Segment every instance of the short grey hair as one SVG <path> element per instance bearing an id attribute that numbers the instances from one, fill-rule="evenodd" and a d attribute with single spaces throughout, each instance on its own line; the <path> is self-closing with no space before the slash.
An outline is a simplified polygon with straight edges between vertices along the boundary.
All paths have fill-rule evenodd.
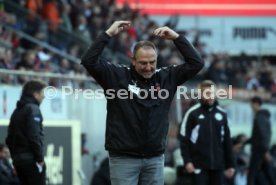
<path id="1" fill-rule="evenodd" d="M 134 47 L 133 52 L 133 56 L 134 60 L 136 58 L 136 54 L 139 49 L 142 48 L 146 49 L 150 48 L 154 49 L 157 54 L 157 51 L 156 47 L 153 42 L 147 41 L 139 41 L 139 43 L 138 41 Z"/>

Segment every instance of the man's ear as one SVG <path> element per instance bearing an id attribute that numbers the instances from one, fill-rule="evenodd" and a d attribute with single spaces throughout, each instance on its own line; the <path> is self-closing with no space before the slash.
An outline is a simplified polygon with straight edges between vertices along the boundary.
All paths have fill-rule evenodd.
<path id="1" fill-rule="evenodd" d="M 39 93 L 35 92 L 34 91 L 33 96 L 36 100 L 38 96 L 38 94 Z"/>
<path id="2" fill-rule="evenodd" d="M 131 62 L 134 67 L 136 63 L 136 62 L 134 58 L 132 58 Z"/>

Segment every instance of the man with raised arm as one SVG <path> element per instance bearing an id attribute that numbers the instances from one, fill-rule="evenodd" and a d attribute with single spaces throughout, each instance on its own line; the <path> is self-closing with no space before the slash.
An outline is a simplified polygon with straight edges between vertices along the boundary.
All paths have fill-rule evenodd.
<path id="1" fill-rule="evenodd" d="M 184 37 L 168 27 L 161 27 L 156 29 L 152 34 L 163 39 L 171 40 L 182 55 L 185 61 L 185 63 L 160 69 L 156 69 L 157 61 L 157 50 L 154 44 L 148 41 L 143 41 L 137 42 L 134 48 L 132 61 L 130 66 L 116 65 L 102 59 L 100 56 L 112 37 L 128 29 L 131 23 L 128 21 L 115 21 L 104 33 L 100 34 L 83 56 L 82 64 L 93 78 L 101 85 L 104 90 L 107 101 L 106 135 L 105 148 L 109 151 L 110 174 L 112 185 L 164 185 L 163 181 L 164 153 L 169 124 L 168 115 L 170 105 L 178 86 L 195 76 L 203 68 L 203 62 L 199 54 L 189 42 Z"/>

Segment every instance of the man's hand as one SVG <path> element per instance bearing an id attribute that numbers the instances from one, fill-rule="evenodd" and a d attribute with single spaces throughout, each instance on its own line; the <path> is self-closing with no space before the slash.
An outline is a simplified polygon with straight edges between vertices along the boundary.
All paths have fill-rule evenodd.
<path id="1" fill-rule="evenodd" d="M 185 168 L 188 173 L 193 173 L 195 169 L 193 163 L 190 162 L 186 164 Z"/>
<path id="2" fill-rule="evenodd" d="M 227 168 L 229 169 L 225 170 L 224 175 L 225 173 L 225 176 L 229 179 L 233 177 L 235 172 L 235 169 L 233 168 Z"/>
<path id="3" fill-rule="evenodd" d="M 270 153 L 271 152 L 266 152 L 264 157 L 265 161 L 270 162 L 274 159 L 272 157 Z"/>
<path id="4" fill-rule="evenodd" d="M 42 173 L 44 164 L 44 162 L 36 162 L 36 165 L 38 169 L 39 173 Z"/>
<path id="5" fill-rule="evenodd" d="M 116 35 L 123 31 L 127 30 L 130 26 L 131 22 L 130 24 L 130 21 L 116 21 L 108 28 L 110 29 L 106 30 L 106 34 L 107 34 L 111 37 Z"/>
<path id="6" fill-rule="evenodd" d="M 164 38 L 168 40 L 174 40 L 179 37 L 179 34 L 177 33 L 173 30 L 166 26 L 165 27 L 161 27 L 156 29 L 153 33 L 155 36 L 160 36 L 158 37 Z"/>

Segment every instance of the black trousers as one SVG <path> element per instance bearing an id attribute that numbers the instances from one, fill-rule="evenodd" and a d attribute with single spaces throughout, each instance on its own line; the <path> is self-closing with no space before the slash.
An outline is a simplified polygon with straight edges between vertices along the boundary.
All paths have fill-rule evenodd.
<path id="1" fill-rule="evenodd" d="M 267 162 L 264 159 L 265 154 L 262 152 L 252 151 L 252 155 L 250 161 L 249 170 L 248 174 L 247 185 L 253 185 L 257 184 L 258 180 L 262 182 L 259 183 L 264 184 L 264 181 L 267 181 L 267 184 L 272 185 L 276 185 L 275 179 L 271 165 Z"/>
<path id="2" fill-rule="evenodd" d="M 39 172 L 38 167 L 37 167 L 35 162 L 33 163 L 21 165 L 15 165 L 15 168 L 19 179 L 21 183 L 21 185 L 45 185 L 46 183 L 46 168 L 45 164 L 44 164 L 42 172 Z"/>
<path id="3" fill-rule="evenodd" d="M 221 170 L 200 170 L 202 171 L 198 174 L 194 174 L 193 181 L 193 185 L 223 185 L 223 171 Z"/>

